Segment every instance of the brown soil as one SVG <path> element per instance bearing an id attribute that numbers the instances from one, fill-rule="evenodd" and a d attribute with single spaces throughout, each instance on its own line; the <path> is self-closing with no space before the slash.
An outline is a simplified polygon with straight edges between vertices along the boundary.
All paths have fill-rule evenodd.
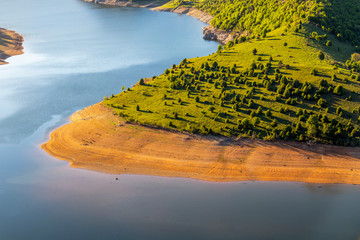
<path id="1" fill-rule="evenodd" d="M 0 65 L 8 63 L 4 60 L 10 57 L 15 55 L 19 55 L 23 53 L 23 47 L 22 45 L 23 41 L 23 37 L 17 33 L 13 31 L 0 28 Z"/>
<path id="2" fill-rule="evenodd" d="M 214 181 L 238 181 L 251 180 L 274 181 L 295 181 L 321 183 L 337 183 L 360 184 L 360 148 L 343 147 L 324 145 L 311 145 L 293 142 L 269 142 L 246 140 L 239 140 L 216 137 L 205 137 L 150 128 L 124 123 L 107 108 L 99 103 L 77 112 L 71 116 L 72 123 L 65 125 L 51 133 L 49 142 L 42 145 L 43 149 L 53 156 L 70 162 L 72 167 L 87 169 L 102 172 L 116 174 L 138 174 L 160 176 L 182 177 Z"/>

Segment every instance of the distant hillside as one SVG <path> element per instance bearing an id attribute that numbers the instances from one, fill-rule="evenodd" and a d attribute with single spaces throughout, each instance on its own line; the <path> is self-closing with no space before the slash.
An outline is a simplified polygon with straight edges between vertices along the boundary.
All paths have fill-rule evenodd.
<path id="1" fill-rule="evenodd" d="M 360 39 L 360 26 L 359 22 L 360 16 L 360 1 L 356 0 L 286 0 L 221 0 L 217 1 L 209 0 L 205 0 L 198 3 L 196 7 L 215 16 L 211 23 L 214 27 L 225 30 L 246 31 L 257 34 L 262 34 L 273 30 L 282 26 L 292 25 L 296 27 L 299 23 L 313 23 L 317 24 L 324 30 L 337 36 L 342 40 L 349 40 L 355 45 L 359 45 Z"/>

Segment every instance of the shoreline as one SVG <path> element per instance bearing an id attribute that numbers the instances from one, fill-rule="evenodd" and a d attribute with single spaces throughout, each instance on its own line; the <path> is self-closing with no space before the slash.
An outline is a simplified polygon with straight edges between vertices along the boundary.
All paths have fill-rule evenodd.
<path id="1" fill-rule="evenodd" d="M 49 141 L 41 146 L 47 153 L 57 158 L 68 161 L 71 167 L 84 169 L 113 174 L 132 174 L 199 179 L 207 181 L 222 182 L 255 180 L 264 181 L 287 181 L 317 183 L 323 183 L 360 184 L 360 147 L 343 147 L 319 144 L 313 145 L 295 142 L 268 142 L 244 139 L 238 140 L 212 136 L 201 136 L 156 129 L 126 123 L 113 114 L 111 110 L 99 103 L 76 112 L 71 117 L 72 122 L 57 129 L 51 133 Z"/>
<path id="2" fill-rule="evenodd" d="M 147 8 L 150 10 L 154 11 L 171 12 L 181 14 L 185 14 L 195 18 L 209 25 L 202 28 L 203 34 L 203 38 L 206 40 L 216 41 L 222 44 L 226 44 L 229 40 L 234 40 L 234 34 L 226 31 L 214 28 L 210 23 L 213 18 L 211 15 L 204 12 L 193 7 L 189 8 L 185 7 L 167 8 L 161 8 L 164 3 L 154 2 L 150 2 L 146 4 L 137 3 L 118 0 L 83 0 L 83 1 L 91 3 L 109 6 L 128 7 L 143 8 Z"/>
<path id="3" fill-rule="evenodd" d="M 23 36 L 22 36 L 14 31 L 5 29 L 4 28 L 0 28 L 0 65 L 9 64 L 5 60 L 10 57 L 23 54 L 23 47 L 22 45 L 24 40 Z"/>

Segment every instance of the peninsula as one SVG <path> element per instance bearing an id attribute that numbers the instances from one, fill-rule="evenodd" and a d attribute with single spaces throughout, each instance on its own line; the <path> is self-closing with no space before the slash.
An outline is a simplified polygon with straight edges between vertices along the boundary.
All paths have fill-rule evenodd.
<path id="1" fill-rule="evenodd" d="M 50 141 L 42 146 L 50 155 L 72 162 L 70 166 L 117 174 L 121 173 L 184 177 L 215 181 L 260 180 L 273 181 L 291 181 L 360 184 L 360 178 L 360 114 L 360 81 L 359 26 L 352 23 L 358 21 L 360 5 L 357 1 L 342 2 L 338 0 L 304 1 L 287 1 L 283 3 L 273 0 L 251 2 L 240 0 L 229 3 L 206 0 L 198 3 L 171 1 L 159 7 L 165 9 L 190 9 L 195 8 L 212 16 L 211 27 L 227 33 L 232 38 L 226 38 L 214 54 L 204 57 L 185 59 L 178 64 L 174 64 L 161 75 L 142 79 L 132 88 L 105 98 L 103 102 L 87 108 L 74 114 L 71 118 L 72 122 L 54 131 L 50 137 Z"/>

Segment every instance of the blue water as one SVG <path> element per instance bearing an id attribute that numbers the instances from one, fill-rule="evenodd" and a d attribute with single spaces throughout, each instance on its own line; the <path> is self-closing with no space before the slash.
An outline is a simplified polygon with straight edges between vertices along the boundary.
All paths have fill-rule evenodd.
<path id="1" fill-rule="evenodd" d="M 211 183 L 198 180 L 130 175 L 111 175 L 70 168 L 67 162 L 50 157 L 40 149 L 40 145 L 47 140 L 50 131 L 69 121 L 68 117 L 75 111 L 100 101 L 106 96 L 119 92 L 122 86 L 130 87 L 141 78 L 160 74 L 174 63 L 178 63 L 184 58 L 208 55 L 216 50 L 217 43 L 203 40 L 201 28 L 206 25 L 188 16 L 171 13 L 154 12 L 146 9 L 102 7 L 77 0 L 0 0 L 0 26 L 18 31 L 25 37 L 25 54 L 10 58 L 10 64 L 0 67 L 0 240 L 37 239 L 218 239 L 360 239 L 360 186 L 261 182 Z"/>

